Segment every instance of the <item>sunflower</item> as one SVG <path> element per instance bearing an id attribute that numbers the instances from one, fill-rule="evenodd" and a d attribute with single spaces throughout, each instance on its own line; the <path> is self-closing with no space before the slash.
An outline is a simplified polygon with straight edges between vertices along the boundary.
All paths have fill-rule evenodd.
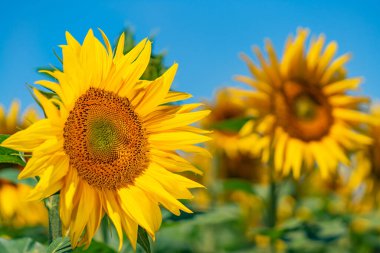
<path id="1" fill-rule="evenodd" d="M 32 189 L 30 186 L 22 184 L 15 184 L 15 183 L 5 179 L 0 179 L 0 225 L 18 227 L 22 226 L 47 225 L 47 214 L 43 203 L 38 201 L 26 201 L 26 198 Z M 30 106 L 20 118 L 20 103 L 15 99 L 11 104 L 8 113 L 4 112 L 6 111 L 5 107 L 0 105 L 0 134 L 11 134 L 15 133 L 21 129 L 24 129 L 30 125 L 38 119 L 38 112 Z M 0 167 L 0 171 L 4 168 L 9 168 L 9 164 L 3 164 Z M 35 210 L 32 212 L 29 210 Z"/>
<path id="2" fill-rule="evenodd" d="M 305 47 L 308 31 L 300 28 L 295 38 L 289 37 L 281 60 L 278 59 L 270 41 L 265 42 L 268 55 L 266 60 L 258 47 L 253 49 L 259 61 L 259 65 L 254 64 L 248 56 L 242 55 L 242 59 L 246 62 L 253 77 L 237 76 L 236 79 L 251 86 L 253 91 L 234 89 L 235 95 L 242 96 L 246 104 L 257 112 L 256 119 L 248 122 L 241 130 L 242 139 L 241 144 L 242 148 L 262 155 L 265 162 L 271 161 L 275 169 L 287 176 L 291 171 L 296 179 L 300 176 L 302 168 L 308 169 L 317 164 L 324 179 L 335 171 L 339 163 L 346 164 L 350 163 L 346 151 L 355 149 L 372 143 L 372 139 L 355 130 L 357 125 L 365 123 L 373 123 L 377 120 L 358 110 L 361 104 L 369 101 L 366 97 L 353 96 L 351 91 L 358 89 L 362 78 L 347 78 L 344 65 L 349 59 L 351 55 L 345 54 L 333 60 L 335 54 L 337 50 L 337 42 L 330 42 L 324 50 L 325 37 L 321 35 L 316 39 L 311 40 L 308 51 Z"/>
<path id="3" fill-rule="evenodd" d="M 138 226 L 144 228 L 153 240 L 162 220 L 160 204 L 174 214 L 179 215 L 180 211 L 191 212 L 179 199 L 191 199 L 192 195 L 189 189 L 203 186 L 178 174 L 183 171 L 201 172 L 186 160 L 180 157 L 178 152 L 206 152 L 196 144 L 207 141 L 209 137 L 203 135 L 205 131 L 189 125 L 206 116 L 210 112 L 206 110 L 192 111 L 202 104 L 171 105 L 170 103 L 190 98 L 189 94 L 169 90 L 177 69 L 177 64 L 173 65 L 160 77 L 152 81 L 139 80 L 148 64 L 151 52 L 151 42 L 145 39 L 139 43 L 127 54 L 123 54 L 124 34 L 120 38 L 114 52 L 106 35 L 101 31 L 104 45 L 95 36 L 90 29 L 81 45 L 68 31 L 66 35 L 67 44 L 62 46 L 63 70 L 43 71 L 55 79 L 55 81 L 41 80 L 35 83 L 54 92 L 59 97 L 47 99 L 36 87 L 33 92 L 45 111 L 46 118 L 35 123 L 25 130 L 17 133 L 6 140 L 2 146 L 26 152 L 32 152 L 32 156 L 19 178 L 39 176 L 40 180 L 31 194 L 30 199 L 42 199 L 60 191 L 60 217 L 62 221 L 64 233 L 70 236 L 73 248 L 80 244 L 89 244 L 96 231 L 103 216 L 107 214 L 115 227 L 120 241 L 120 250 L 123 243 L 123 230 L 127 235 L 133 248 L 136 248 Z"/>
<path id="4" fill-rule="evenodd" d="M 239 125 L 247 119 L 247 115 L 250 115 L 249 108 L 246 107 L 242 100 L 235 96 L 227 89 L 221 89 L 216 92 L 215 101 L 206 103 L 206 107 L 212 112 L 200 122 L 202 126 L 213 130 L 212 135 L 212 142 L 208 143 L 209 149 L 220 160 L 218 163 L 218 176 L 225 179 L 230 178 L 237 178 L 247 180 L 254 182 L 261 182 L 264 174 L 262 173 L 263 167 L 259 157 L 253 157 L 245 152 L 241 152 L 239 149 Z M 226 124 L 226 128 L 222 126 Z M 207 177 L 207 172 L 204 176 Z"/>
<path id="5" fill-rule="evenodd" d="M 238 151 L 237 144 L 238 136 L 237 132 L 232 129 L 224 128 L 219 128 L 218 125 L 229 120 L 235 120 L 233 119 L 244 117 L 246 109 L 244 105 L 241 100 L 235 97 L 226 89 L 219 89 L 216 93 L 214 102 L 206 102 L 205 105 L 211 112 L 208 116 L 201 121 L 201 124 L 204 128 L 213 129 L 213 146 L 217 147 L 221 149 L 225 152 L 227 156 L 234 157 L 238 155 Z"/>
<path id="6" fill-rule="evenodd" d="M 350 176 L 349 183 L 349 188 L 355 192 L 361 186 L 363 186 L 365 190 L 363 200 L 360 204 L 361 207 L 364 201 L 369 209 L 378 208 L 380 201 L 380 132 L 380 125 L 372 125 L 368 127 L 368 135 L 374 139 L 373 143 L 365 149 L 361 150 L 355 154 L 354 159 L 355 163 L 354 164 L 355 168 Z M 376 104 L 371 107 L 371 115 L 377 118 L 380 118 L 380 104 Z"/>

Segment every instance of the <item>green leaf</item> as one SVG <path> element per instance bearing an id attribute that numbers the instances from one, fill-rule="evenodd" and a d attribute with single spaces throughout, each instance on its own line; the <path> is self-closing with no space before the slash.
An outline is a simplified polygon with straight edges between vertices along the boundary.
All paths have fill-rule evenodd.
<path id="1" fill-rule="evenodd" d="M 17 239 L 26 238 L 30 238 L 35 241 L 42 243 L 46 242 L 47 238 L 47 234 L 46 227 L 41 225 L 33 226 L 29 227 L 21 227 L 7 226 L 4 225 L 0 226 L 0 238 L 10 238 Z"/>
<path id="2" fill-rule="evenodd" d="M 246 192 L 252 194 L 253 194 L 256 192 L 253 190 L 252 183 L 250 182 L 238 179 L 229 179 L 224 181 L 223 182 L 223 191 L 226 192 L 234 191 L 238 190 Z"/>
<path id="3" fill-rule="evenodd" d="M 116 253 L 116 251 L 108 246 L 107 244 L 93 240 L 92 241 L 89 247 L 88 248 L 84 247 L 79 247 L 72 251 L 72 253 L 89 252 L 93 252 L 110 253 Z"/>
<path id="4" fill-rule="evenodd" d="M 138 230 L 138 234 L 137 243 L 143 248 L 146 253 L 151 253 L 150 243 L 149 238 L 146 231 L 141 227 L 139 225 Z"/>
<path id="5" fill-rule="evenodd" d="M 4 147 L 0 147 L 0 163 L 4 163 L 15 164 L 25 167 L 26 163 L 22 156 L 20 152 L 10 149 Z M 0 134 L 0 143 L 1 143 L 11 135 Z"/>
<path id="6" fill-rule="evenodd" d="M 67 237 L 59 237 L 53 241 L 48 247 L 47 249 L 47 253 L 62 253 L 71 252 L 71 243 L 69 238 Z"/>
<path id="7" fill-rule="evenodd" d="M 36 180 L 32 178 L 22 179 L 24 180 L 19 180 L 18 177 L 20 170 L 16 168 L 5 168 L 0 170 L 0 179 L 4 179 L 13 183 L 18 184 L 20 183 L 25 184 L 31 186 L 35 186 L 37 182 L 36 181 Z"/>
<path id="8" fill-rule="evenodd" d="M 239 206 L 234 204 L 227 204 L 229 205 L 216 206 L 203 213 L 197 215 L 193 215 L 193 218 L 179 221 L 169 220 L 164 221 L 160 230 L 157 234 L 157 243 L 154 244 L 154 252 L 242 252 L 237 249 L 247 246 L 247 240 L 242 232 L 246 225 L 241 215 L 241 210 Z M 252 248 L 247 252 L 252 252 Z"/>
<path id="9" fill-rule="evenodd" d="M 216 123 L 212 124 L 210 128 L 214 130 L 224 131 L 231 132 L 239 132 L 240 130 L 249 120 L 254 119 L 253 117 L 246 117 L 242 118 L 236 118 L 224 120 Z"/>
<path id="10" fill-rule="evenodd" d="M 11 240 L 0 238 L 0 252 L 3 253 L 43 253 L 47 252 L 45 246 L 39 243 L 34 241 L 30 238 L 26 238 Z"/>

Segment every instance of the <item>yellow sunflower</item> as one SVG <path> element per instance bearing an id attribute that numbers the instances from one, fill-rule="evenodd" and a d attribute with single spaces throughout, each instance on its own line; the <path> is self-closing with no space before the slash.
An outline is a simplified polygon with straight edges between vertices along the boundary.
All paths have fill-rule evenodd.
<path id="1" fill-rule="evenodd" d="M 364 191 L 363 201 L 358 205 L 362 206 L 366 201 L 367 210 L 369 209 L 378 208 L 380 203 L 380 125 L 371 125 L 368 129 L 368 135 L 374 139 L 373 143 L 365 149 L 360 151 L 355 154 L 354 159 L 355 163 L 354 164 L 355 168 L 352 173 L 350 177 L 349 184 L 349 188 L 356 192 L 359 186 L 363 186 L 365 188 Z M 377 104 L 371 107 L 371 115 L 377 118 L 380 118 L 380 104 Z"/>
<path id="2" fill-rule="evenodd" d="M 35 88 L 34 93 L 45 112 L 47 118 L 37 122 L 25 130 L 17 133 L 6 140 L 2 146 L 26 152 L 32 152 L 32 156 L 19 178 L 39 176 L 40 180 L 31 194 L 30 199 L 42 199 L 60 191 L 60 215 L 65 232 L 70 236 L 73 248 L 80 243 L 89 244 L 105 213 L 109 216 L 117 231 L 121 249 L 124 230 L 135 250 L 138 226 L 143 227 L 153 239 L 162 221 L 159 204 L 178 216 L 181 211 L 192 212 L 178 200 L 192 198 L 189 188 L 203 187 L 199 184 L 176 173 L 186 171 L 200 172 L 192 164 L 179 156 L 178 151 L 193 152 L 205 152 L 201 147 L 194 145 L 210 139 L 203 135 L 205 131 L 189 125 L 206 116 L 210 112 L 206 110 L 192 111 L 202 104 L 185 104 L 179 107 L 168 103 L 189 98 L 189 94 L 169 90 L 177 69 L 176 63 L 161 76 L 153 81 L 139 80 L 149 62 L 151 51 L 151 42 L 145 39 L 138 44 L 128 54 L 123 54 L 124 35 L 121 36 L 114 52 L 105 34 L 101 30 L 104 46 L 94 35 L 90 29 L 81 45 L 68 31 L 66 35 L 67 45 L 62 45 L 63 65 L 62 70 L 44 71 L 57 81 L 40 80 L 36 83 L 54 92 L 59 98 L 48 99 Z"/>
<path id="3" fill-rule="evenodd" d="M 43 203 L 39 201 L 26 201 L 26 198 L 32 189 L 30 186 L 22 184 L 16 184 L 10 181 L 4 179 L 0 179 L 0 225 L 19 227 L 22 226 L 45 225 L 47 224 L 47 213 Z M 11 104 L 11 105 L 7 114 L 4 106 L 0 105 L 0 134 L 12 134 L 22 129 L 24 129 L 30 125 L 38 119 L 38 113 L 34 108 L 29 107 L 20 118 L 20 103 L 15 99 Z M 0 172 L 4 167 L 5 166 L 0 166 Z M 10 166 L 6 165 L 7 169 Z M 29 210 L 35 210 L 32 212 Z"/>
<path id="4" fill-rule="evenodd" d="M 368 102 L 368 98 L 351 95 L 351 91 L 358 89 L 362 78 L 346 78 L 344 64 L 351 58 L 347 53 L 333 60 L 337 50 L 337 42 L 330 42 L 324 50 L 325 37 L 321 35 L 316 39 L 311 39 L 308 51 L 305 46 L 308 35 L 308 30 L 300 28 L 295 39 L 290 36 L 286 44 L 282 60 L 278 59 L 270 41 L 265 42 L 268 58 L 266 60 L 258 48 L 253 49 L 259 61 L 259 65 L 254 64 L 246 55 L 242 56 L 248 66 L 253 77 L 239 76 L 236 79 L 251 86 L 255 91 L 234 89 L 235 94 L 242 96 L 246 104 L 256 110 L 257 119 L 246 124 L 241 131 L 243 138 L 241 142 L 242 147 L 255 153 L 261 153 L 264 161 L 273 161 L 275 169 L 287 175 L 292 171 L 295 178 L 300 176 L 302 168 L 311 168 L 317 164 L 323 177 L 328 177 L 337 167 L 339 163 L 348 164 L 349 160 L 345 151 L 354 149 L 360 146 L 372 144 L 371 139 L 355 130 L 355 126 L 361 123 L 373 123 L 376 119 L 356 109 L 363 103 Z"/>
<path id="5" fill-rule="evenodd" d="M 232 126 L 230 130 L 228 127 L 220 129 L 218 125 L 230 120 L 238 124 L 240 120 L 245 120 L 246 116 L 251 114 L 249 110 L 241 99 L 235 96 L 227 89 L 221 89 L 216 92 L 215 101 L 206 104 L 206 106 L 211 112 L 208 116 L 201 121 L 201 125 L 205 128 L 213 129 L 212 136 L 212 142 L 207 143 L 212 153 L 219 153 L 216 157 L 221 160 L 218 163 L 218 177 L 225 178 L 238 178 L 248 180 L 254 182 L 261 182 L 266 173 L 263 173 L 263 167 L 259 157 L 253 157 L 245 152 L 241 152 L 239 149 L 239 140 L 238 125 L 236 129 Z M 204 176 L 207 177 L 207 172 Z"/>

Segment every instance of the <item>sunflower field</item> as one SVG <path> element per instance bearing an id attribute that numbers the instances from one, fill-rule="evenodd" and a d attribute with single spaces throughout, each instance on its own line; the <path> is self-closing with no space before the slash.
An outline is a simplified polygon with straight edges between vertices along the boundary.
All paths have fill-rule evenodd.
<path id="1" fill-rule="evenodd" d="M 54 52 L 58 65 L 36 66 L 40 78 L 25 86 L 35 103 L 24 109 L 16 97 L 9 106 L 0 106 L 0 253 L 131 252 L 197 252 L 308 253 L 331 252 L 380 253 L 380 104 L 362 92 L 363 78 L 351 75 L 346 67 L 353 59 L 350 53 L 340 53 L 337 41 L 329 40 L 329 34 L 317 33 L 307 27 L 298 27 L 281 40 L 268 38 L 253 43 L 252 51 L 240 53 L 242 71 L 232 77 L 238 85 L 220 86 L 209 99 L 194 96 L 173 83 L 182 62 L 168 64 L 165 59 L 170 52 L 157 52 L 154 47 L 156 36 L 139 40 L 132 29 L 126 29 L 114 38 L 101 29 L 87 29 L 82 40 L 63 30 L 65 39 Z M 275 49 L 274 42 L 283 44 L 282 52 Z"/>

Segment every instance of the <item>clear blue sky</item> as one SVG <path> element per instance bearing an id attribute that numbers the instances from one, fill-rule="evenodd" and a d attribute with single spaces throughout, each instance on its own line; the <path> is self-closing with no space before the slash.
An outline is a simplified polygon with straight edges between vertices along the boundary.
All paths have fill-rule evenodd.
<path id="1" fill-rule="evenodd" d="M 168 0 L 164 1 L 154 0 L 146 1 L 142 0 L 78 1 L 12 1 L 2 2 L 0 13 L 0 103 L 8 106 L 13 98 L 19 98 L 24 108 L 34 102 L 25 86 L 26 82 L 30 84 L 43 77 L 35 72 L 37 67 L 58 63 L 53 53 L 53 49 L 59 51 L 57 45 L 65 43 L 64 34 L 67 29 L 81 41 L 89 28 L 102 28 L 111 40 L 115 40 L 122 29 L 130 24 L 134 29 L 138 40 L 153 34 L 157 36 L 153 47 L 156 52 L 167 50 L 166 64 L 170 65 L 175 61 L 179 63 L 179 70 L 174 84 L 175 89 L 192 93 L 196 99 L 210 99 L 214 91 L 220 86 L 237 85 L 232 79 L 233 75 L 248 73 L 245 66 L 238 56 L 239 52 L 250 52 L 251 45 L 255 44 L 261 47 L 265 38 L 271 38 L 278 52 L 282 52 L 284 42 L 289 33 L 295 33 L 297 27 L 309 27 L 314 34 L 325 33 L 328 40 L 336 40 L 339 44 L 339 53 L 352 52 L 353 58 L 348 65 L 349 76 L 363 76 L 365 80 L 361 93 L 369 95 L 376 100 L 380 100 L 380 4 L 373 1 L 281 1 L 223 0 L 216 1 L 196 0 Z"/>

